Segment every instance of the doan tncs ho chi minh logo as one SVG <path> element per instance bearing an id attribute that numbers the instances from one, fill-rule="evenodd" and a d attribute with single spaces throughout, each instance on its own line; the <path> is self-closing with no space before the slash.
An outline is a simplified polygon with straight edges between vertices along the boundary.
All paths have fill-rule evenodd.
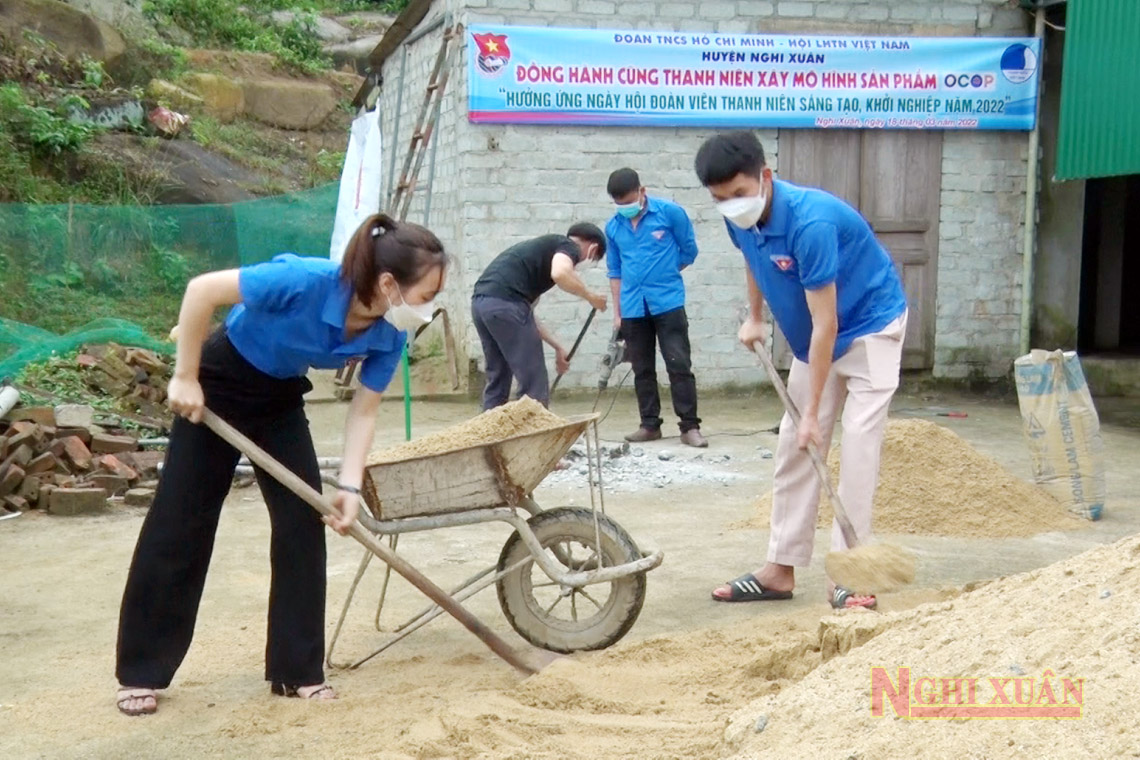
<path id="1" fill-rule="evenodd" d="M 510 52 L 507 42 L 507 36 L 490 33 L 472 34 L 472 36 L 479 49 L 476 61 L 480 70 L 487 76 L 495 76 L 501 74 L 506 67 L 510 59 Z"/>

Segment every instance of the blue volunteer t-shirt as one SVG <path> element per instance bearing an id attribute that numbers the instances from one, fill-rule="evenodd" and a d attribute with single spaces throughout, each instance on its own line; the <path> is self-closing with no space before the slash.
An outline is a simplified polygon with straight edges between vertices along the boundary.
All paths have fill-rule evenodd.
<path id="1" fill-rule="evenodd" d="M 797 359 L 807 362 L 813 325 L 804 292 L 836 284 L 838 327 L 833 359 L 842 356 L 857 338 L 880 331 L 905 312 L 907 305 L 901 281 L 886 249 L 877 241 L 867 221 L 851 206 L 827 192 L 775 180 L 770 218 L 761 226 L 743 230 L 725 220 L 731 240 L 743 254 L 751 272 Z"/>
<path id="2" fill-rule="evenodd" d="M 620 315 L 629 318 L 639 318 L 659 315 L 683 307 L 685 302 L 685 291 L 681 270 L 693 264 L 698 254 L 694 229 L 684 209 L 672 202 L 651 197 L 647 199 L 647 207 L 635 230 L 630 219 L 616 213 L 606 226 L 608 275 L 611 280 L 620 278 Z"/>
<path id="3" fill-rule="evenodd" d="M 406 335 L 382 319 L 347 341 L 344 328 L 351 297 L 351 287 L 341 279 L 339 265 L 331 260 L 282 254 L 268 262 L 243 268 L 239 272 L 239 284 L 242 300 L 226 317 L 228 339 L 243 357 L 262 372 L 280 379 L 304 376 L 309 368 L 330 369 L 340 368 L 351 358 L 363 359 L 360 376 L 363 386 L 382 393 L 389 384 L 401 357 Z"/>

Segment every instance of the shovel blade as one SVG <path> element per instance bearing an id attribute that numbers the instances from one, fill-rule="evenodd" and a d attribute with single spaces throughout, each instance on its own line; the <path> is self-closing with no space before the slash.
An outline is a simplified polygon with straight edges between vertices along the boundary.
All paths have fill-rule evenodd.
<path id="1" fill-rule="evenodd" d="M 888 544 L 869 544 L 847 550 L 828 553 L 825 562 L 826 574 L 837 585 L 859 594 L 871 595 L 895 590 L 914 582 L 916 562 L 913 555 L 901 547 Z"/>

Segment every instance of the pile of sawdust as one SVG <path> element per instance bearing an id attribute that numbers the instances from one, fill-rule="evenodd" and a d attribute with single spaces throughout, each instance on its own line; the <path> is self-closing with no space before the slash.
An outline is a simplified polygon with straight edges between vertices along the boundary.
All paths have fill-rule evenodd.
<path id="1" fill-rule="evenodd" d="M 1044 490 L 1012 475 L 994 460 L 980 453 L 954 432 L 925 419 L 890 420 L 884 438 L 879 483 L 873 506 L 873 530 L 877 533 L 977 537 L 1014 537 L 1082 527 L 1082 522 L 1066 514 L 1063 506 Z M 756 517 L 745 526 L 768 528 L 772 504 L 772 492 L 766 493 L 758 503 Z M 822 495 L 818 526 L 829 527 L 833 518 L 828 498 Z M 839 482 L 839 447 L 828 457 L 832 483 Z"/>
<path id="2" fill-rule="evenodd" d="M 1051 757 L 1085 756 L 1094 748 L 1096 757 L 1136 756 L 1134 717 L 1139 706 L 1134 684 L 1140 676 L 1140 631 L 1137 627 L 1136 599 L 1140 594 L 1140 537 L 1132 536 L 1035 571 L 995 581 L 952 600 L 889 616 L 864 615 L 880 632 L 860 647 L 827 662 L 778 695 L 762 698 L 732 717 L 722 752 L 739 757 L 898 757 L 900 747 L 921 747 L 921 756 L 942 758 Z M 885 667 L 893 688 L 899 685 L 899 667 L 910 667 L 910 697 L 901 707 L 932 690 L 921 678 L 976 678 L 975 704 L 1004 703 L 990 679 L 1001 681 L 1005 697 L 1013 706 L 1084 705 L 1080 720 L 897 719 L 889 698 L 884 699 L 885 717 L 871 716 L 871 673 L 873 667 Z M 941 700 L 941 681 L 936 681 L 933 690 Z M 1066 692 L 1065 678 L 1075 691 Z"/>
<path id="3" fill-rule="evenodd" d="M 373 452 L 366 461 L 368 465 L 387 463 L 434 455 L 549 429 L 565 424 L 566 420 L 552 413 L 536 401 L 528 397 L 523 398 L 483 413 L 461 424 L 407 443 Z"/>

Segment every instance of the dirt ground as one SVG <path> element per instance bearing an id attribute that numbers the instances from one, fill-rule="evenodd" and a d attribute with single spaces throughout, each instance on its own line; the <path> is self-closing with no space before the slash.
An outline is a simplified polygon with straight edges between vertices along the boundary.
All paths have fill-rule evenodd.
<path id="1" fill-rule="evenodd" d="M 761 449 L 775 449 L 775 436 L 764 431 L 779 422 L 775 398 L 759 395 L 701 401 L 711 455 L 730 456 L 716 466 L 736 476 L 612 494 L 605 508 L 641 544 L 662 547 L 666 561 L 648 577 L 648 594 L 640 618 L 627 637 L 609 651 L 565 657 L 532 678 L 522 679 L 451 619 L 442 619 L 356 670 L 330 670 L 329 677 L 342 696 L 337 702 L 314 704 L 272 697 L 262 677 L 268 572 L 268 519 L 256 487 L 232 492 L 222 517 L 193 647 L 154 717 L 126 718 L 113 709 L 115 635 L 119 599 L 143 512 L 125 508 L 97 517 L 59 518 L 33 513 L 0 524 L 0 643 L 0 756 L 7 758 L 201 757 L 444 758 L 705 758 L 731 754 L 723 739 L 728 720 L 740 707 L 803 679 L 821 660 L 821 622 L 833 619 L 824 602 L 822 559 L 828 532 L 817 532 L 817 563 L 799 574 L 795 599 L 777 603 L 726 606 L 709 600 L 710 587 L 759 564 L 766 531 L 732 527 L 750 516 L 759 494 L 770 488 L 772 461 L 761 458 Z M 1135 401 L 1102 403 L 1109 500 L 1105 519 L 1075 531 L 1006 539 L 896 536 L 919 557 L 916 587 L 881 599 L 885 612 L 952 597 L 967 583 L 1031 570 L 1136 532 L 1140 524 L 1140 440 Z M 959 396 L 897 397 L 896 412 L 946 406 L 968 412 L 968 419 L 930 418 L 948 426 L 1018 475 L 1030 472 L 1015 405 Z M 403 537 L 398 549 L 441 585 L 453 585 L 495 559 L 510 530 L 503 526 L 478 526 Z M 382 572 L 373 566 L 350 613 L 338 654 L 363 657 L 383 638 L 371 625 Z M 353 542 L 330 534 L 328 632 L 332 629 L 363 551 Z M 319 455 L 338 456 L 345 405 L 320 402 L 308 408 Z M 475 413 L 473 402 L 416 402 L 413 413 L 416 433 L 435 431 Z M 403 581 L 395 581 L 383 616 L 386 626 L 420 611 L 424 600 Z M 645 466 L 665 468 L 697 456 L 673 438 L 645 446 Z M 513 644 L 526 648 L 501 614 L 494 593 L 485 592 L 467 605 Z M 543 486 L 536 497 L 544 507 L 590 503 L 585 487 L 561 480 L 557 487 Z M 602 427 L 603 438 L 616 442 L 636 425 L 633 398 L 622 398 Z M 402 405 L 387 402 L 382 410 L 378 445 L 403 440 Z M 565 415 L 590 410 L 591 399 L 555 402 L 554 410 Z"/>

